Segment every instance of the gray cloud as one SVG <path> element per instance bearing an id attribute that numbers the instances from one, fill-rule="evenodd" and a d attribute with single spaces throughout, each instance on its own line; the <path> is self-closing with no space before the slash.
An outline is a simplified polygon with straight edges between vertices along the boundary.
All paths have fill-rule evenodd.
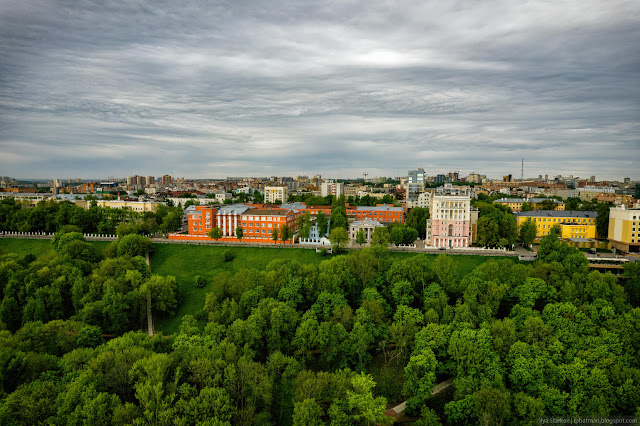
<path id="1" fill-rule="evenodd" d="M 358 176 L 362 172 L 392 176 L 406 174 L 407 169 L 422 166 L 431 174 L 452 170 L 484 172 L 492 176 L 518 172 L 524 155 L 527 175 L 560 173 L 607 178 L 639 177 L 640 136 L 640 9 L 634 1 L 532 2 L 495 1 L 421 2 L 321 2 L 221 1 L 217 2 L 99 1 L 7 1 L 0 3 L 0 174 L 21 177 L 94 177 L 168 173 L 190 177 L 316 173 L 337 176 Z"/>

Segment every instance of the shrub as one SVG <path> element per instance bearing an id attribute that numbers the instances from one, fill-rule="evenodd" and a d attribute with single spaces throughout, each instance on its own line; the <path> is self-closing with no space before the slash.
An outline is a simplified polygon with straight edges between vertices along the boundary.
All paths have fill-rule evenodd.
<path id="1" fill-rule="evenodd" d="M 206 280 L 202 277 L 198 275 L 196 275 L 194 280 L 196 288 L 201 288 L 205 287 L 206 283 Z"/>
<path id="2" fill-rule="evenodd" d="M 223 260 L 226 262 L 232 261 L 233 260 L 235 256 L 233 252 L 229 250 L 227 250 L 223 252 Z"/>

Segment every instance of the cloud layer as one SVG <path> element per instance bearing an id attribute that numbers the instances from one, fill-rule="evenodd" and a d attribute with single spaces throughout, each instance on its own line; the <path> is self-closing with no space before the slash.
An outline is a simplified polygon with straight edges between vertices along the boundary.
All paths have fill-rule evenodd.
<path id="1" fill-rule="evenodd" d="M 521 156 L 525 158 L 525 175 L 566 174 L 604 178 L 640 177 L 640 8 L 635 1 L 428 1 L 328 1 L 322 2 L 238 0 L 214 2 L 126 1 L 38 1 L 8 0 L 0 5 L 0 174 L 21 177 L 98 177 L 164 173 L 201 178 L 235 175 L 288 175 L 321 173 L 328 176 L 403 175 L 410 168 L 423 167 L 431 174 L 455 170 L 484 172 L 492 177 L 510 173 L 519 176 Z"/>

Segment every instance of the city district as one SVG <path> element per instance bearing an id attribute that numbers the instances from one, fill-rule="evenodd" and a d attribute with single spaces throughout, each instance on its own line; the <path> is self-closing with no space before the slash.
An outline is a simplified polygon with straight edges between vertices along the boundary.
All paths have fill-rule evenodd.
<path id="1" fill-rule="evenodd" d="M 187 180 L 165 175 L 157 179 L 152 176 L 133 176 L 120 180 L 112 179 L 103 182 L 75 180 L 32 183 L 2 177 L 0 199 L 13 198 L 17 201 L 34 204 L 44 200 L 69 201 L 86 208 L 92 206 L 122 208 L 141 213 L 155 211 L 160 204 L 185 208 L 182 227 L 162 236 L 175 241 L 215 241 L 231 243 L 260 243 L 355 246 L 371 244 L 372 240 L 400 245 L 416 245 L 444 249 L 457 249 L 475 246 L 511 247 L 517 242 L 530 245 L 549 233 L 554 226 L 562 240 L 581 248 L 615 249 L 622 252 L 638 252 L 640 247 L 640 183 L 627 178 L 622 182 L 596 181 L 595 176 L 585 179 L 561 176 L 514 179 L 510 174 L 498 180 L 474 173 L 462 178 L 457 172 L 429 176 L 419 167 L 402 177 L 347 180 L 326 179 L 319 176 L 277 177 L 265 178 L 231 177 L 224 180 Z M 493 212 L 512 213 L 515 218 L 503 223 Z M 512 228 L 516 241 L 504 234 L 504 227 Z M 331 234 L 335 227 L 345 230 Z M 486 209 L 489 202 L 493 211 Z"/>

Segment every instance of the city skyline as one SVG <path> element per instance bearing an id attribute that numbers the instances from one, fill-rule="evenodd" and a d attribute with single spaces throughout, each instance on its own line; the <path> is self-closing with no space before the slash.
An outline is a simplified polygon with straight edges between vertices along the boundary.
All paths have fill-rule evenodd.
<path id="1" fill-rule="evenodd" d="M 196 1 L 179 6 L 146 1 L 107 6 L 85 3 L 81 6 L 47 0 L 40 2 L 5 1 L 0 12 L 0 174 L 17 178 L 94 177 L 160 173 L 191 178 L 320 174 L 336 178 L 353 178 L 365 171 L 372 176 L 402 176 L 420 166 L 430 175 L 460 170 L 462 177 L 473 171 L 495 178 L 508 174 L 520 178 L 521 157 L 525 157 L 525 177 L 569 175 L 606 180 L 638 179 L 637 160 L 640 156 L 640 45 L 640 8 L 632 1 L 531 3 L 506 1 L 442 3 L 386 2 L 303 3 L 235 2 L 204 7 Z"/>

